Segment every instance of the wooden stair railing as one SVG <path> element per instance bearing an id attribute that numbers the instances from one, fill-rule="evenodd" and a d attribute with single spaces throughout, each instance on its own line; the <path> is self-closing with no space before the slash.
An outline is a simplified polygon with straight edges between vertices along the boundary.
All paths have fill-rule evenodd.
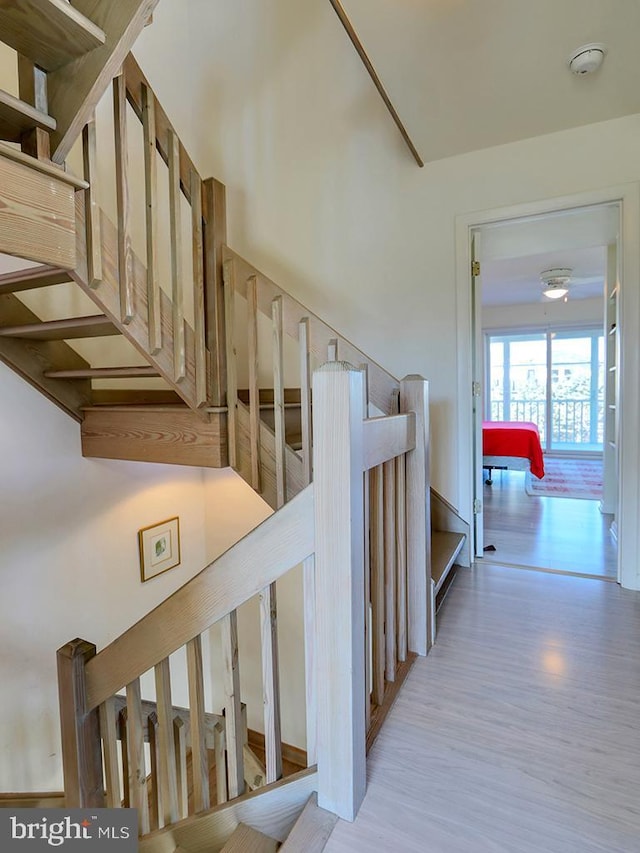
<path id="1" fill-rule="evenodd" d="M 315 481 L 97 655 L 93 645 L 78 639 L 58 651 L 65 787 L 68 806 L 102 806 L 104 777 L 109 805 L 125 802 L 138 809 L 143 837 L 152 829 L 144 752 L 145 737 L 153 736 L 151 814 L 160 827 L 143 841 L 141 850 L 164 850 L 162 838 L 168 831 L 174 844 L 190 849 L 185 839 L 202 831 L 200 820 L 212 822 L 223 806 L 211 807 L 207 760 L 208 738 L 205 711 L 202 634 L 217 624 L 221 639 L 225 692 L 224 723 L 226 780 L 220 786 L 228 800 L 245 799 L 244 736 L 238 649 L 237 608 L 256 595 L 260 601 L 266 786 L 260 788 L 260 797 L 283 791 L 278 668 L 278 638 L 275 584 L 288 571 L 305 562 L 305 624 L 308 761 L 317 761 L 318 770 L 287 780 L 307 802 L 310 784 L 318 791 L 319 805 L 349 820 L 354 818 L 364 794 L 367 733 L 377 724 L 368 711 L 368 683 L 379 708 L 397 691 L 404 665 L 413 654 L 426 654 L 429 634 L 426 522 L 428 513 L 426 382 L 417 376 L 401 382 L 400 415 L 370 419 L 364 417 L 365 374 L 339 361 L 325 365 L 314 376 Z M 175 722 L 169 657 L 184 646 L 187 663 L 191 768 L 187 770 L 185 727 Z M 379 507 L 375 531 L 369 531 L 364 473 L 375 469 L 383 489 L 368 499 Z M 121 719 L 125 788 L 120 789 L 116 694 L 126 687 L 126 720 Z M 141 693 L 141 676 L 153 671 L 155 682 L 155 708 L 152 723 Z M 365 544 L 370 538 L 380 557 L 393 553 L 393 565 L 365 564 Z M 197 823 L 181 824 L 189 807 L 185 791 L 191 784 Z M 372 667 L 365 649 L 369 630 L 376 639 Z"/>

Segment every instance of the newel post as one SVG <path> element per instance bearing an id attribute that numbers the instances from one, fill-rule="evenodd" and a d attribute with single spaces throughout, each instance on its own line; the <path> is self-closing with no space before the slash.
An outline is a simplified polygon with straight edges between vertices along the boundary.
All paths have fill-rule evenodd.
<path id="1" fill-rule="evenodd" d="M 431 602 L 431 530 L 430 507 L 429 435 L 428 382 L 420 375 L 409 375 L 402 380 L 400 386 L 400 413 L 416 412 L 416 446 L 406 456 L 407 568 L 408 634 L 408 650 L 425 656 L 431 645 L 433 616 Z"/>
<path id="2" fill-rule="evenodd" d="M 77 639 L 59 649 L 57 653 L 58 686 L 60 711 L 65 802 L 67 808 L 104 807 L 104 791 L 102 757 L 98 708 L 86 711 L 85 665 L 96 653 L 96 645 Z"/>
<path id="3" fill-rule="evenodd" d="M 318 805 L 348 820 L 353 821 L 364 797 L 366 785 L 364 543 L 363 436 L 363 374 L 348 364 L 336 361 L 327 363 L 313 374 L 314 481 L 317 648 L 317 733 Z"/>

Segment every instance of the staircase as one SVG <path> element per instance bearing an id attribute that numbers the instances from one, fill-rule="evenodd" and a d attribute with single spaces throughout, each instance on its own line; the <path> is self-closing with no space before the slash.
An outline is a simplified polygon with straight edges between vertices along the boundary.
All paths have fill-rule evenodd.
<path id="1" fill-rule="evenodd" d="M 428 487 L 428 388 L 420 376 L 397 380 L 226 245 L 224 186 L 214 179 L 202 179 L 129 49 L 156 2 L 31 0 L 0 11 L 0 33 L 21 55 L 21 77 L 49 90 L 48 107 L 39 94 L 26 125 L 0 118 L 0 136 L 23 149 L 0 147 L 0 251 L 28 259 L 37 265 L 0 276 L 0 358 L 80 423 L 84 456 L 216 467 L 233 466 L 277 513 L 99 654 L 91 644 L 77 639 L 58 652 L 67 806 L 127 805 L 139 809 L 142 851 L 187 850 L 322 850 L 337 814 L 353 820 L 365 791 L 365 756 L 417 654 L 425 655 L 435 639 L 436 612 L 468 540 L 468 527 L 451 506 Z M 276 580 L 303 564 L 307 751 L 303 769 L 284 777 L 280 716 Z M 259 600 L 264 711 L 263 755 L 251 739 L 240 694 L 236 609 L 256 595 Z M 113 79 L 117 206 L 114 224 L 101 207 L 94 110 L 98 98 Z M 133 249 L 128 170 L 127 102 L 143 127 L 146 243 L 143 260 Z M 214 627 L 221 635 L 226 696 L 221 715 L 205 714 L 202 635 Z M 188 664 L 189 709 L 175 709 L 168 658 L 181 649 Z M 83 133 L 84 175 L 76 178 L 58 167 L 79 132 Z M 162 221 L 169 223 L 170 271 L 165 283 L 158 261 Z M 49 59 L 45 22 L 73 46 Z M 153 707 L 142 700 L 140 677 L 151 672 L 157 693 Z M 104 337 L 118 357 L 109 362 L 88 356 Z M 160 210 L 157 180 L 167 166 L 169 210 Z M 190 241 L 185 241 L 181 217 L 185 202 L 189 207 Z"/>

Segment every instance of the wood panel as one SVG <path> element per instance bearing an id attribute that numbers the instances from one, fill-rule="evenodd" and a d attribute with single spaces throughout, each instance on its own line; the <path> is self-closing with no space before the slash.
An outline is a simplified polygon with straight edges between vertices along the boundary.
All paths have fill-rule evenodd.
<path id="1" fill-rule="evenodd" d="M 21 163 L 0 156 L 0 252 L 63 268 L 73 268 L 76 263 L 76 230 L 74 204 L 74 188 L 60 179 L 31 169 Z M 81 238 L 84 244 L 84 228 Z"/>
<path id="2" fill-rule="evenodd" d="M 384 699 L 385 679 L 385 567 L 383 474 L 382 466 L 370 470 L 370 527 L 371 595 L 372 649 L 372 700 L 375 705 L 381 705 Z"/>
<path id="3" fill-rule="evenodd" d="M 363 425 L 364 459 L 365 470 L 381 464 L 415 447 L 415 417 L 413 413 L 409 413 L 366 420 Z"/>
<path id="4" fill-rule="evenodd" d="M 48 88 L 50 112 L 57 117 L 58 127 L 52 139 L 54 151 L 52 158 L 56 163 L 63 163 L 86 122 L 90 119 L 100 99 L 110 84 L 159 0 L 120 0 L 116 3 L 106 3 L 101 0 L 73 0 L 75 9 L 86 16 L 105 33 L 106 39 L 104 44 L 53 72 L 48 76 Z"/>
<path id="5" fill-rule="evenodd" d="M 219 850 L 229 838 L 240 822 L 245 822 L 261 832 L 280 841 L 284 841 L 307 801 L 317 786 L 317 774 L 314 768 L 300 773 L 246 795 L 236 800 L 212 809 L 203 816 L 193 816 L 177 825 L 150 835 L 139 842 L 139 853 L 165 853 L 179 847 L 194 853 L 209 853 L 213 850 Z"/>
<path id="6" fill-rule="evenodd" d="M 120 320 L 127 325 L 136 314 L 133 279 L 133 253 L 131 239 L 131 205 L 129 192 L 128 143 L 125 80 L 121 73 L 113 81 L 114 130 L 117 222 L 117 238 Z M 88 262 L 88 279 L 91 279 Z M 85 206 L 85 220 L 88 215 Z"/>
<path id="7" fill-rule="evenodd" d="M 280 844 L 274 839 L 268 837 L 241 822 L 229 840 L 222 849 L 221 853 L 275 853 Z"/>
<path id="8" fill-rule="evenodd" d="M 148 86 L 144 85 L 142 89 L 142 115 L 144 150 L 145 188 L 145 223 L 147 278 L 147 312 L 149 353 L 157 353 L 162 347 L 161 304 L 157 254 L 158 250 L 158 228 L 156 152 L 155 96 Z"/>
<path id="9" fill-rule="evenodd" d="M 319 853 L 323 851 L 337 821 L 337 816 L 317 806 L 317 794 L 313 794 L 310 798 L 284 844 L 281 848 L 281 853 Z"/>
<path id="10" fill-rule="evenodd" d="M 226 401 L 226 360 L 222 248 L 226 241 L 226 190 L 223 184 L 213 179 L 207 179 L 204 183 L 203 215 L 205 222 L 205 281 L 207 312 L 207 345 L 210 353 L 211 393 L 211 402 L 215 405 L 223 405 Z"/>
<path id="11" fill-rule="evenodd" d="M 106 799 L 106 808 L 117 808 L 121 806 L 122 798 L 120 792 L 119 767 L 119 760 L 117 748 L 117 715 L 115 702 L 112 697 L 100 706 L 100 729 L 103 746 L 104 763 L 105 767 Z"/>
<path id="12" fill-rule="evenodd" d="M 396 636 L 396 601 L 397 597 L 396 578 L 396 507 L 395 460 L 384 462 L 383 469 L 384 527 L 384 562 L 385 614 L 385 680 L 392 683 L 395 679 L 397 649 Z"/>
<path id="13" fill-rule="evenodd" d="M 147 778 L 145 766 L 145 757 L 140 685 L 139 678 L 134 680 L 126 687 L 127 701 L 127 738 L 128 760 L 128 774 L 130 805 L 138 811 L 138 831 L 141 836 L 149 832 L 149 820 Z"/>
<path id="14" fill-rule="evenodd" d="M 45 372 L 54 368 L 75 369 L 86 369 L 90 365 L 63 341 L 22 341 L 18 339 L 0 337 L 0 359 L 53 402 L 78 421 L 81 419 L 81 409 L 90 402 L 90 381 L 82 381 L 67 383 L 45 377 Z M 32 312 L 12 293 L 0 293 L 0 314 L 4 321 L 12 325 L 35 325 L 39 318 Z"/>
<path id="15" fill-rule="evenodd" d="M 225 415 L 212 413 L 203 419 L 201 415 L 182 407 L 142 407 L 112 408 L 103 406 L 96 408 L 86 408 L 81 428 L 82 450 L 84 456 L 137 461 L 156 462 L 215 468 L 225 467 L 227 463 L 226 448 Z"/>
<path id="16" fill-rule="evenodd" d="M 302 456 L 306 484 L 312 481 L 312 445 L 311 422 L 311 377 L 309 343 L 309 319 L 305 317 L 300 321 L 298 336 L 299 346 L 300 380 L 301 426 L 301 434 Z"/>
<path id="17" fill-rule="evenodd" d="M 56 123 L 53 118 L 27 103 L 0 89 L 0 138 L 10 142 L 19 142 L 22 136 L 34 128 L 40 128 L 47 131 L 55 130 Z"/>
<path id="18" fill-rule="evenodd" d="M 78 339 L 95 337 L 119 335 L 120 333 L 105 315 L 95 315 L 13 326 L 0 326 L 0 336 L 36 340 L 49 341 Z"/>
<path id="19" fill-rule="evenodd" d="M 96 126 L 94 117 L 83 129 L 83 154 L 84 176 L 89 184 L 88 188 L 85 192 L 85 232 L 87 244 L 87 276 L 89 286 L 93 288 L 98 286 L 102 279 L 102 248 L 101 225 L 101 210 L 99 206 L 99 181 Z"/>
<path id="20" fill-rule="evenodd" d="M 224 293 L 225 340 L 226 354 L 226 382 L 227 390 L 229 461 L 229 465 L 235 469 L 238 465 L 237 436 L 237 355 L 235 345 L 235 305 L 236 283 L 235 264 L 230 261 L 224 264 L 223 271 Z"/>
<path id="21" fill-rule="evenodd" d="M 398 384 L 397 380 L 390 374 L 370 359 L 360 350 L 326 324 L 240 256 L 225 246 L 224 251 L 224 258 L 235 262 L 238 293 L 246 299 L 246 281 L 253 275 L 257 276 L 259 309 L 267 316 L 271 317 L 271 301 L 278 295 L 283 296 L 283 325 L 285 334 L 298 341 L 300 319 L 309 317 L 309 340 L 310 350 L 322 362 L 326 361 L 328 343 L 337 336 L 339 340 L 340 358 L 353 365 L 368 364 L 370 402 L 386 415 L 392 413 L 392 395 Z"/>
<path id="22" fill-rule="evenodd" d="M 251 471 L 251 486 L 256 492 L 261 492 L 260 477 L 260 395 L 258 375 L 259 368 L 258 361 L 258 320 L 257 297 L 257 283 L 254 276 L 247 284 L 247 308 L 248 312 L 247 321 L 248 348 L 249 386 L 249 428 Z"/>
<path id="23" fill-rule="evenodd" d="M 165 293 L 161 291 L 161 323 L 165 347 L 155 355 L 148 355 L 147 302 L 147 279 L 145 267 L 133 251 L 133 273 L 134 301 L 137 308 L 137 314 L 130 323 L 123 325 L 120 320 L 117 238 L 116 228 L 103 211 L 102 222 L 103 248 L 103 280 L 101 286 L 94 290 L 89 287 L 86 262 L 86 248 L 84 236 L 84 198 L 79 192 L 76 196 L 76 220 L 78 225 L 77 254 L 78 263 L 70 275 L 108 317 L 120 328 L 122 333 L 147 360 L 156 367 L 161 375 L 186 403 L 193 406 L 195 402 L 194 332 L 189 325 L 185 323 L 186 350 L 187 354 L 186 379 L 177 384 L 173 377 L 172 342 L 172 309 L 170 301 Z"/>
<path id="24" fill-rule="evenodd" d="M 12 809 L 25 808 L 65 808 L 65 799 L 64 792 L 28 792 L 24 793 L 16 792 L 11 793 L 0 793 L 0 808 L 8 808 Z"/>
<path id="25" fill-rule="evenodd" d="M 2 41 L 29 58 L 45 71 L 54 71 L 104 43 L 106 39 L 103 31 L 68 2 L 61 0 L 21 0 L 21 3 L 3 3 L 0 7 L 0 29 Z"/>
<path id="26" fill-rule="evenodd" d="M 39 266 L 0 275 L 0 296 L 9 293 L 16 293 L 43 287 L 47 287 L 72 281 L 68 272 L 55 269 L 49 266 Z"/>
<path id="27" fill-rule="evenodd" d="M 279 656 L 277 622 L 277 601 L 276 584 L 274 583 L 260 593 L 260 612 L 261 634 L 263 702 L 266 761 L 266 781 L 270 783 L 278 780 L 282 775 L 281 713 L 280 700 Z"/>
<path id="28" fill-rule="evenodd" d="M 78 177 L 70 172 L 65 172 L 62 167 L 47 160 L 40 160 L 16 148 L 5 142 L 0 141 L 0 155 L 7 160 L 21 164 L 26 166 L 30 169 L 46 176 L 60 181 L 76 189 L 87 189 L 88 185 L 87 181 Z"/>
<path id="29" fill-rule="evenodd" d="M 206 741 L 205 709 L 204 700 L 204 686 L 201 637 L 199 635 L 187 644 L 187 657 L 190 713 L 194 811 L 198 812 L 210 808 L 210 803 L 208 768 L 208 759 Z"/>
<path id="30" fill-rule="evenodd" d="M 179 139 L 176 133 L 171 131 L 169 142 L 169 221 L 170 237 L 172 322 L 173 332 L 173 364 L 174 378 L 176 382 L 181 382 L 186 374 L 185 331 L 184 308 L 184 288 L 182 264 L 182 237 L 179 157 Z"/>
<path id="31" fill-rule="evenodd" d="M 221 628 L 223 659 L 223 675 L 225 699 L 226 746 L 227 768 L 227 788 L 229 799 L 236 798 L 244 792 L 244 783 L 243 750 L 244 738 L 242 732 L 240 680 L 238 653 L 237 612 L 233 610 L 222 619 Z"/>
<path id="32" fill-rule="evenodd" d="M 170 667 L 168 658 L 164 658 L 154 666 L 154 675 L 157 703 L 159 756 L 159 789 L 161 804 L 160 816 L 165 825 L 175 822 L 179 817 L 178 802 L 177 766 L 174 759 L 176 746 L 175 745 L 174 713 L 172 705 Z"/>
<path id="33" fill-rule="evenodd" d="M 196 387 L 196 405 L 203 405 L 208 401 L 209 392 L 207 380 L 208 360 L 206 345 L 206 315 L 204 265 L 204 242 L 202 202 L 202 181 L 194 170 L 191 174 L 191 204 L 193 291 L 195 347 Z"/>
<path id="34" fill-rule="evenodd" d="M 288 503 L 278 514 L 267 519 L 96 656 L 87 668 L 88 706 L 94 707 L 119 690 L 122 686 L 150 668 L 273 582 L 312 553 L 314 548 L 313 513 L 313 487 L 309 486 Z"/>

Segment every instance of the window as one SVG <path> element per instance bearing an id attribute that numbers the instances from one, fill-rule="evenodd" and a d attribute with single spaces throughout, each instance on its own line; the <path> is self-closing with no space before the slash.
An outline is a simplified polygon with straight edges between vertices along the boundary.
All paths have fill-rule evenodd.
<path id="1" fill-rule="evenodd" d="M 533 421 L 538 427 L 543 447 L 547 450 L 602 451 L 604 424 L 604 344 L 602 332 L 596 328 L 539 333 L 487 335 L 487 386 L 486 414 L 490 420 Z"/>

